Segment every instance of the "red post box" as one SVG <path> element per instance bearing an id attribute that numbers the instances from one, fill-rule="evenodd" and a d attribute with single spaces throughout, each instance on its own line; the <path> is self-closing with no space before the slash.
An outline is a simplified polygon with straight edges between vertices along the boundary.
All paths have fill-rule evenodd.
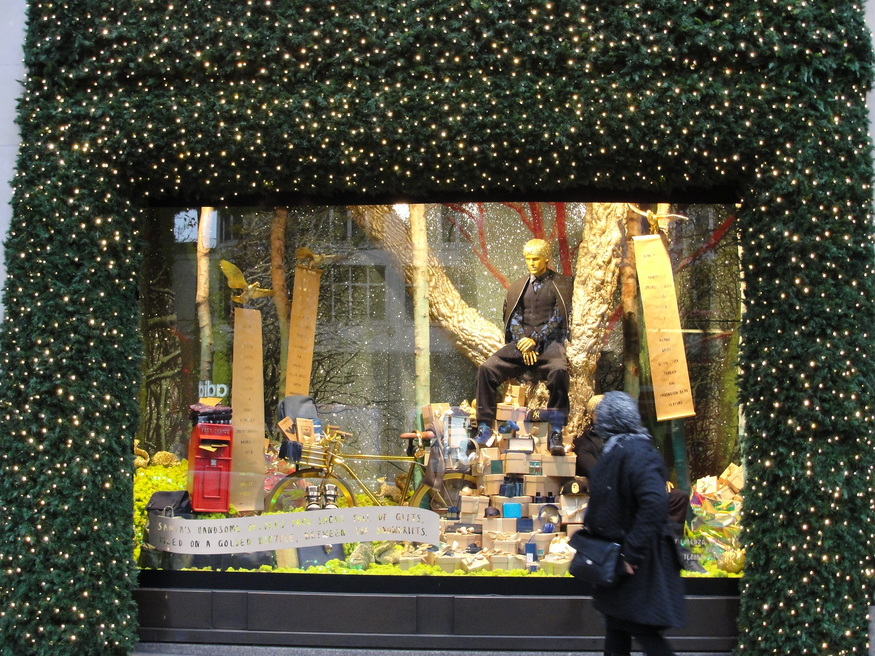
<path id="1" fill-rule="evenodd" d="M 199 512 L 228 512 L 229 506 L 232 443 L 233 435 L 233 427 L 229 424 L 197 423 L 193 426 L 189 445 L 188 470 L 188 490 L 191 500 L 192 510 Z"/>

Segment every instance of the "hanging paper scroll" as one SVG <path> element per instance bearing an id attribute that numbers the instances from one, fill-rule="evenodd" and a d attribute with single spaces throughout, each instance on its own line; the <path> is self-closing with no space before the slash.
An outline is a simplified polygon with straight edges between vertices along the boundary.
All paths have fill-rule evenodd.
<path id="1" fill-rule="evenodd" d="M 695 415 L 673 277 L 669 257 L 660 235 L 646 235 L 633 237 L 636 265 L 642 302 L 657 419 L 661 421 Z"/>
<path id="2" fill-rule="evenodd" d="M 319 287 L 322 273 L 321 269 L 298 266 L 295 270 L 287 355 L 285 396 L 298 394 L 309 395 L 309 390 L 315 339 L 315 334 L 319 297 Z"/>
<path id="3" fill-rule="evenodd" d="M 231 471 L 230 504 L 240 511 L 263 510 L 264 451 L 265 431 L 263 375 L 262 320 L 260 311 L 254 309 L 237 307 L 234 311 L 234 335 L 232 372 L 233 378 L 232 397 L 234 437 Z"/>

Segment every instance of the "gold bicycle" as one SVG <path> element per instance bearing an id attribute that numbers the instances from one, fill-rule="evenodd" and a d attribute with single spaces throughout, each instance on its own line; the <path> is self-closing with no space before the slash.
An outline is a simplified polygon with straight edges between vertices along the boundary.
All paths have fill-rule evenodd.
<path id="1" fill-rule="evenodd" d="M 290 512 L 306 509 L 309 488 L 316 487 L 321 494 L 329 484 L 336 486 L 336 506 L 341 507 L 357 506 L 355 489 L 347 480 L 351 480 L 373 505 L 391 505 L 389 499 L 375 494 L 356 472 L 351 463 L 380 461 L 408 465 L 399 490 L 400 504 L 432 510 L 444 516 L 450 508 L 458 509 L 464 489 L 477 490 L 477 479 L 466 472 L 454 470 L 445 471 L 441 448 L 430 431 L 401 434 L 400 438 L 411 440 L 413 455 L 406 456 L 347 453 L 343 451 L 345 434 L 329 426 L 326 435 L 318 443 L 302 445 L 302 453 L 295 471 L 279 481 L 265 497 L 265 510 L 269 512 Z"/>

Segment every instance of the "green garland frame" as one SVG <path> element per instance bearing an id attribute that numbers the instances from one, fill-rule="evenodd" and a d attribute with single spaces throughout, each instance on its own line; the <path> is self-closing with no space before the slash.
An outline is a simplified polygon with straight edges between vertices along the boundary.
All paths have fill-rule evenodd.
<path id="1" fill-rule="evenodd" d="M 864 654 L 875 548 L 872 328 L 872 165 L 864 98 L 872 75 L 872 53 L 861 6 L 852 2 L 635 0 L 590 3 L 421 0 L 309 3 L 296 0 L 65 0 L 30 0 L 25 51 L 27 73 L 18 113 L 22 136 L 6 255 L 5 322 L 2 329 L 2 446 L 0 461 L 0 654 L 125 654 L 136 641 L 135 568 L 130 559 L 132 454 L 141 353 L 137 308 L 139 233 L 148 205 L 328 200 L 352 202 L 478 198 L 678 199 L 727 192 L 737 197 L 746 303 L 742 334 L 740 392 L 747 420 L 744 443 L 747 567 L 742 587 L 739 654 Z"/>

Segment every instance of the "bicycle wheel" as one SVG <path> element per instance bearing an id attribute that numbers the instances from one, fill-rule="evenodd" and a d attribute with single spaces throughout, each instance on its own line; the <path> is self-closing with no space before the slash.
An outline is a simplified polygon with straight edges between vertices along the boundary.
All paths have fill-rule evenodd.
<path id="1" fill-rule="evenodd" d="M 459 508 L 462 490 L 466 488 L 477 491 L 477 480 L 474 476 L 459 472 L 447 472 L 440 478 L 440 483 L 435 486 L 428 485 L 424 482 L 416 489 L 409 503 L 410 506 L 432 510 L 442 515 L 446 513 L 448 507 Z"/>
<path id="2" fill-rule="evenodd" d="M 308 486 L 316 486 L 321 493 L 325 484 L 329 483 L 337 486 L 337 506 L 342 508 L 356 505 L 355 497 L 349 486 L 344 480 L 332 475 L 328 476 L 323 470 L 313 469 L 301 469 L 283 478 L 268 494 L 265 500 L 265 512 L 292 512 L 305 509 L 307 504 L 307 498 L 306 494 Z"/>

